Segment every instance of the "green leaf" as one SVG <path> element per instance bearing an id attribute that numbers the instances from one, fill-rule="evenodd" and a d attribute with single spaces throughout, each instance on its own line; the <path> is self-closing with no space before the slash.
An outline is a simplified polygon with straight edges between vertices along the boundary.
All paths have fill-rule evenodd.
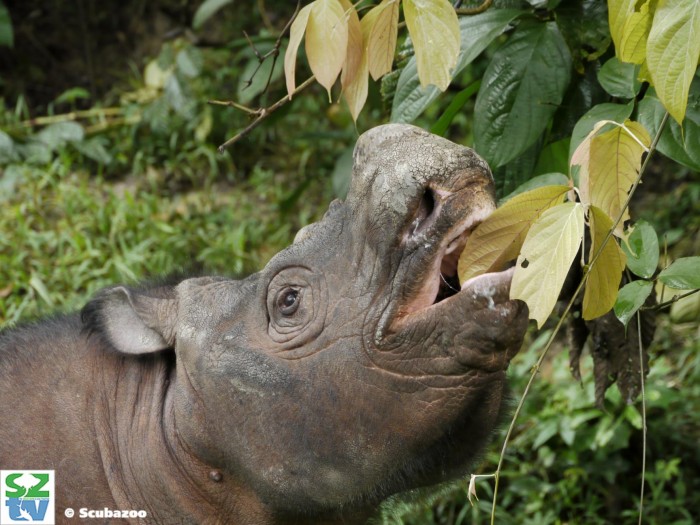
<path id="1" fill-rule="evenodd" d="M 459 18 L 461 48 L 454 71 L 453 77 L 460 73 L 477 57 L 484 51 L 489 44 L 505 30 L 516 17 L 525 12 L 521 10 L 511 9 L 490 9 L 485 12 L 472 16 L 467 16 Z M 408 123 L 412 122 L 424 111 L 427 106 L 439 96 L 440 91 L 437 87 L 430 85 L 422 88 L 418 75 L 416 58 L 412 57 L 402 71 L 398 81 L 396 92 L 392 105 L 391 121 Z"/>
<path id="2" fill-rule="evenodd" d="M 683 165 L 695 171 L 700 171 L 700 77 L 696 76 L 691 86 L 685 120 L 682 128 L 674 119 L 668 122 L 657 145 L 657 149 L 666 156 Z M 649 131 L 654 136 L 657 132 L 666 111 L 653 89 L 649 89 L 643 100 L 639 104 L 638 119 Z"/>
<path id="3" fill-rule="evenodd" d="M 572 52 L 576 66 L 576 70 L 581 71 L 584 65 L 598 59 L 610 46 L 611 38 L 608 26 L 608 15 L 607 2 L 599 0 L 580 0 L 572 1 L 563 1 L 556 9 L 556 20 L 564 37 L 567 41 L 569 48 Z"/>
<path id="4" fill-rule="evenodd" d="M 458 263 L 458 275 L 461 283 L 485 272 L 500 270 L 503 265 L 517 257 L 531 225 L 547 210 L 561 203 L 570 187 L 566 185 L 542 187 L 517 195 L 498 208 L 478 226 L 469 237 Z"/>
<path id="5" fill-rule="evenodd" d="M 193 47 L 188 47 L 180 50 L 176 56 L 176 64 L 180 72 L 185 76 L 191 78 L 197 77 L 200 74 L 203 62 L 201 55 L 198 49 Z"/>
<path id="6" fill-rule="evenodd" d="M 15 147 L 14 142 L 10 136 L 6 133 L 0 129 L 0 165 L 4 164 L 8 164 L 18 159 L 18 153 Z"/>
<path id="7" fill-rule="evenodd" d="M 4 4 L 0 2 L 0 46 L 14 47 L 14 37 L 11 17 L 8 10 Z"/>
<path id="8" fill-rule="evenodd" d="M 218 11 L 227 5 L 233 2 L 233 0 L 205 0 L 199 7 L 195 13 L 193 18 L 192 27 L 196 30 L 200 29 L 202 25 Z"/>
<path id="9" fill-rule="evenodd" d="M 536 450 L 550 439 L 557 434 L 558 430 L 559 423 L 557 419 L 553 418 L 538 425 L 538 434 L 534 439 L 532 444 L 532 448 Z"/>
<path id="10" fill-rule="evenodd" d="M 592 320 L 605 314 L 612 309 L 615 303 L 625 264 L 625 255 L 620 249 L 615 238 L 611 237 L 606 244 L 595 263 L 590 267 L 583 300 L 582 313 L 584 320 Z M 603 241 L 612 227 L 612 220 L 601 210 L 595 206 L 591 206 L 589 213 L 591 244 L 589 255 L 589 263 L 600 249 Z"/>
<path id="11" fill-rule="evenodd" d="M 403 0 L 404 14 L 406 23 L 414 48 L 418 74 L 422 87 L 432 84 L 442 91 L 446 90 L 452 78 L 451 70 L 455 67 L 460 49 L 460 28 L 456 12 L 448 0 Z"/>
<path id="12" fill-rule="evenodd" d="M 624 25 L 622 39 L 616 52 L 622 61 L 635 64 L 642 64 L 646 59 L 646 46 L 649 33 L 651 27 L 653 14 L 650 10 L 650 3 L 654 0 L 648 0 L 640 6 L 640 10 L 630 14 L 625 21 Z"/>
<path id="13" fill-rule="evenodd" d="M 551 143 L 544 147 L 540 153 L 534 173 L 538 174 L 557 173 L 563 173 L 568 172 L 569 163 L 569 159 L 568 155 L 570 143 L 570 138 L 567 138 Z"/>
<path id="14" fill-rule="evenodd" d="M 67 90 L 60 94 L 55 100 L 55 104 L 61 104 L 66 103 L 70 104 L 80 99 L 90 99 L 90 94 L 86 89 L 78 87 L 74 87 Z"/>
<path id="15" fill-rule="evenodd" d="M 639 91 L 641 84 L 637 79 L 638 67 L 633 64 L 623 63 L 616 57 L 612 57 L 604 64 L 598 73 L 598 79 L 602 87 L 612 96 L 622 98 L 630 99 L 635 97 Z"/>
<path id="16" fill-rule="evenodd" d="M 313 4 L 308 20 L 306 29 L 305 48 L 309 65 L 318 82 L 327 89 L 330 102 L 331 96 L 330 91 L 341 71 L 346 58 L 348 38 L 348 23 L 345 15 L 345 11 L 338 0 L 316 0 Z"/>
<path id="17" fill-rule="evenodd" d="M 493 167 L 502 166 L 517 157 L 535 142 L 546 127 L 551 117 L 561 102 L 570 80 L 571 56 L 564 40 L 554 22 L 522 23 L 510 38 L 495 54 L 484 75 L 476 103 L 474 128 L 475 148 Z"/>
<path id="18" fill-rule="evenodd" d="M 496 189 L 496 194 L 499 199 L 515 190 L 519 186 L 525 183 L 533 177 L 542 147 L 543 136 L 541 136 L 524 152 L 516 158 L 505 165 L 492 170 Z"/>
<path id="19" fill-rule="evenodd" d="M 165 98 L 173 111 L 186 118 L 194 117 L 193 112 L 194 107 L 193 100 L 188 97 L 186 92 L 176 75 L 169 75 L 165 82 L 164 88 Z"/>
<path id="20" fill-rule="evenodd" d="M 615 315 L 623 324 L 625 328 L 634 315 L 644 303 L 653 289 L 653 282 L 644 280 L 640 280 L 629 283 L 620 289 L 614 308 Z"/>
<path id="21" fill-rule="evenodd" d="M 620 48 L 624 33 L 624 28 L 626 23 L 630 16 L 634 11 L 636 0 L 608 0 L 608 16 L 610 31 L 616 49 Z"/>
<path id="22" fill-rule="evenodd" d="M 667 268 L 662 271 L 658 276 L 659 280 L 669 287 L 680 289 L 700 289 L 700 256 L 684 257 L 676 260 Z"/>
<path id="23" fill-rule="evenodd" d="M 84 136 L 84 129 L 78 124 L 74 122 L 58 122 L 50 125 L 41 130 L 36 136 L 39 141 L 47 145 L 53 151 L 69 142 L 74 142 L 83 140 Z"/>
<path id="24" fill-rule="evenodd" d="M 696 0 L 661 0 L 656 10 L 647 43 L 647 65 L 655 88 L 661 101 L 674 119 L 680 124 L 684 120 L 689 89 L 700 58 L 700 2 Z"/>
<path id="25" fill-rule="evenodd" d="M 584 219 L 583 206 L 579 203 L 568 202 L 546 210 L 530 229 L 517 260 L 510 293 L 511 299 L 520 299 L 528 305 L 530 318 L 535 320 L 540 329 L 554 307 L 572 263 L 579 249 L 584 231 Z"/>
<path id="26" fill-rule="evenodd" d="M 602 120 L 609 120 L 621 123 L 625 121 L 631 114 L 634 107 L 633 101 L 624 105 L 620 104 L 606 103 L 600 104 L 593 107 L 580 118 L 573 130 L 569 150 L 569 158 L 571 159 L 574 152 L 592 130 L 596 123 Z"/>
<path id="27" fill-rule="evenodd" d="M 29 282 L 29 284 L 37 293 L 50 307 L 54 307 L 54 302 L 46 286 L 40 277 L 36 273 L 32 273 Z"/>
<path id="28" fill-rule="evenodd" d="M 647 222 L 642 219 L 636 222 L 632 231 L 622 243 L 622 248 L 627 257 L 627 267 L 636 275 L 643 278 L 651 278 L 657 269 L 659 257 L 659 244 L 657 235 L 653 227 Z"/>
<path id="29" fill-rule="evenodd" d="M 96 136 L 86 140 L 72 143 L 74 148 L 87 157 L 103 165 L 107 165 L 111 162 L 112 158 L 110 154 L 104 146 L 103 144 L 102 137 Z"/>
<path id="30" fill-rule="evenodd" d="M 444 136 L 456 115 L 460 112 L 465 104 L 478 92 L 481 82 L 479 81 L 475 81 L 455 95 L 446 109 L 437 121 L 431 128 L 430 132 L 437 135 Z"/>
<path id="31" fill-rule="evenodd" d="M 280 78 L 283 73 L 283 65 L 281 61 L 277 60 L 274 65 L 274 71 L 272 71 L 273 61 L 268 59 L 261 64 L 252 51 L 249 54 L 249 59 L 244 68 L 238 77 L 238 82 L 236 98 L 239 103 L 243 104 L 247 104 L 263 92 L 268 83 L 268 79 L 273 82 Z M 259 45 L 258 49 L 260 53 L 266 53 L 272 49 L 272 44 L 266 45 Z M 284 49 L 280 52 L 284 55 Z"/>

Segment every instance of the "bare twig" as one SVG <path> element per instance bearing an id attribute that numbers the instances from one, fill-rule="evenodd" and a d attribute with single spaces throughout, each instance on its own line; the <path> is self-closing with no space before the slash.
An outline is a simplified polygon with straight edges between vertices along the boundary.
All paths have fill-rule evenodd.
<path id="1" fill-rule="evenodd" d="M 479 14 L 487 10 L 492 4 L 492 0 L 485 0 L 479 5 L 474 7 L 464 8 L 456 8 L 455 10 L 458 15 L 474 15 Z"/>
<path id="2" fill-rule="evenodd" d="M 562 326 L 575 301 L 584 287 L 590 274 L 590 270 L 599 258 L 623 217 L 640 182 L 652 155 L 655 150 L 659 140 L 668 120 L 669 114 L 667 111 L 663 118 L 640 169 L 638 176 L 628 193 L 627 198 L 611 228 L 589 263 L 588 270 L 584 275 L 567 305 L 560 319 L 548 340 L 532 371 L 531 375 L 515 411 L 506 435 L 495 474 L 495 481 L 490 524 L 495 525 L 496 505 L 500 474 L 508 445 L 518 417 L 521 411 L 530 388 L 555 338 Z"/>
<path id="3" fill-rule="evenodd" d="M 234 107 L 234 108 L 244 112 L 252 116 L 259 116 L 263 109 L 253 109 L 247 106 L 238 103 L 234 101 L 209 100 L 207 103 L 213 105 L 218 105 L 230 107 Z"/>
<path id="4" fill-rule="evenodd" d="M 223 144 L 219 146 L 218 150 L 221 154 L 229 147 L 238 141 L 254 129 L 265 119 L 271 114 L 290 101 L 292 96 L 297 94 L 305 89 L 315 81 L 315 76 L 311 76 L 295 89 L 291 96 L 287 95 L 268 107 L 257 110 L 257 118 L 242 130 Z"/>
<path id="5" fill-rule="evenodd" d="M 208 103 L 214 105 L 221 105 L 235 108 L 246 113 L 256 118 L 241 131 L 221 145 L 218 149 L 220 153 L 240 139 L 255 128 L 266 118 L 273 112 L 290 100 L 292 95 L 296 94 L 306 88 L 315 80 L 314 75 L 300 85 L 296 89 L 291 95 L 286 96 L 268 107 L 255 109 L 233 101 L 209 100 Z M 274 71 L 279 54 L 282 38 L 288 31 L 299 13 L 301 5 L 301 0 L 298 0 L 294 12 L 277 38 L 271 50 L 264 54 L 259 52 L 249 36 L 245 31 L 243 33 L 248 44 L 252 49 L 258 60 L 258 65 L 249 79 L 245 81 L 246 85 L 243 89 L 247 89 L 252 83 L 253 79 L 260 69 L 265 60 L 272 56 L 273 62 L 265 85 L 262 92 L 266 92 L 268 90 Z M 264 4 L 260 1 L 259 6 L 262 13 L 264 10 Z"/>
<path id="6" fill-rule="evenodd" d="M 301 4 L 301 0 L 298 1 L 294 12 L 277 38 L 271 50 L 263 55 L 258 51 L 255 45 L 250 38 L 246 31 L 243 32 L 245 38 L 258 60 L 258 65 L 251 75 L 249 79 L 245 81 L 246 85 L 243 89 L 246 89 L 252 85 L 253 79 L 260 69 L 265 60 L 271 56 L 273 57 L 273 61 L 268 78 L 262 92 L 266 92 L 269 87 L 278 57 L 282 39 L 289 29 L 296 18 L 299 12 Z"/>
<path id="7" fill-rule="evenodd" d="M 659 310 L 669 306 L 681 299 L 692 295 L 696 293 L 700 292 L 700 289 L 696 289 L 680 294 L 674 295 L 671 299 L 661 303 L 655 305 L 647 306 L 643 306 L 638 310 Z"/>

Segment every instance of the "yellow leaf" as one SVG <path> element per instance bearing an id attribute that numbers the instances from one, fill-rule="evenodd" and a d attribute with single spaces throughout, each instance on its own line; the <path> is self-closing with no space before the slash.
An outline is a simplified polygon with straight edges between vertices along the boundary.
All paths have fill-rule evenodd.
<path id="1" fill-rule="evenodd" d="M 460 49 L 460 29 L 456 11 L 448 0 L 404 0 L 404 14 L 409 33 L 414 46 L 419 79 L 422 87 L 433 84 L 443 91 L 447 88 L 451 80 L 452 76 L 450 71 L 455 67 Z"/>
<path id="2" fill-rule="evenodd" d="M 605 124 L 614 124 L 615 121 L 603 120 L 595 123 L 592 130 L 588 134 L 584 140 L 582 141 L 574 152 L 571 159 L 571 167 L 577 165 L 580 167 L 579 174 L 579 196 L 581 203 L 587 206 L 590 204 L 589 185 L 588 183 L 589 179 L 590 148 L 591 140 Z"/>
<path id="3" fill-rule="evenodd" d="M 517 260 L 510 293 L 511 299 L 520 299 L 528 305 L 530 318 L 535 320 L 540 328 L 549 316 L 555 305 L 570 267 L 579 249 L 584 230 L 584 220 L 583 205 L 569 202 L 547 209 L 530 229 Z"/>
<path id="4" fill-rule="evenodd" d="M 658 96 L 663 105 L 678 123 L 682 123 L 686 111 L 689 89 L 700 59 L 700 0 L 660 0 L 656 10 L 647 42 L 647 65 Z"/>
<path id="5" fill-rule="evenodd" d="M 458 275 L 461 283 L 483 273 L 500 270 L 503 264 L 517 258 L 527 233 L 532 224 L 541 216 L 544 211 L 562 202 L 570 187 L 563 185 L 552 185 L 538 188 L 515 196 L 496 210 L 480 224 L 470 235 L 458 263 Z"/>
<path id="6" fill-rule="evenodd" d="M 354 79 L 358 71 L 361 64 L 363 52 L 363 39 L 361 26 L 357 12 L 349 0 L 340 0 L 348 25 L 348 37 L 346 57 L 341 74 L 341 85 L 344 90 Z"/>
<path id="7" fill-rule="evenodd" d="M 624 268 L 626 263 L 626 257 L 620 248 L 615 238 L 611 236 L 594 265 L 590 267 L 583 300 L 583 319 L 590 320 L 602 316 L 612 309 L 615 303 Z M 601 245 L 613 223 L 610 217 L 596 206 L 591 206 L 589 216 L 591 239 L 591 246 L 589 254 L 589 263 L 599 250 Z"/>
<path id="8" fill-rule="evenodd" d="M 638 175 L 641 165 L 642 155 L 648 148 L 650 144 L 650 137 L 645 128 L 639 123 L 627 120 L 623 126 L 616 126 L 611 130 L 595 136 L 591 139 L 588 186 L 587 190 L 583 190 L 585 181 L 579 181 L 582 189 L 582 194 L 587 191 L 590 196 L 590 204 L 598 207 L 610 217 L 617 218 L 621 211 L 631 187 Z M 630 217 L 626 210 L 616 230 L 616 235 L 622 235 L 624 221 Z"/>
<path id="9" fill-rule="evenodd" d="M 297 52 L 302 38 L 306 29 L 308 20 L 313 4 L 313 2 L 300 10 L 291 26 L 289 43 L 286 51 L 284 64 L 286 83 L 289 99 L 291 97 L 296 88 L 295 83 L 295 72 Z"/>
<path id="10" fill-rule="evenodd" d="M 377 80 L 386 73 L 391 71 L 397 38 L 399 9 L 399 0 L 383 0 L 380 4 L 370 10 L 364 18 L 370 18 L 367 22 L 371 27 L 368 38 L 365 44 L 367 52 L 369 72 L 374 80 Z"/>
<path id="11" fill-rule="evenodd" d="M 362 52 L 359 65 L 353 79 L 346 84 L 341 78 L 343 85 L 343 95 L 349 107 L 353 120 L 356 120 L 366 101 L 368 92 L 368 63 L 367 44 L 374 22 L 374 17 L 370 17 L 369 14 L 361 20 L 360 24 L 362 43 Z"/>
<path id="12" fill-rule="evenodd" d="M 637 64 L 643 63 L 646 58 L 646 45 L 652 21 L 652 15 L 649 11 L 649 5 L 652 0 L 647 0 L 641 7 L 639 12 L 635 12 L 629 15 L 625 22 L 620 45 L 617 49 L 617 55 L 621 61 Z"/>
<path id="13" fill-rule="evenodd" d="M 345 15 L 345 11 L 338 0 L 316 0 L 313 4 L 307 26 L 305 44 L 306 52 L 310 67 L 318 82 L 327 89 L 330 101 L 331 95 L 330 90 L 341 71 L 346 58 L 348 39 L 348 22 Z"/>
<path id="14" fill-rule="evenodd" d="M 628 18 L 634 11 L 636 0 L 608 0 L 608 13 L 610 32 L 616 49 L 619 50 L 621 45 L 625 25 Z"/>

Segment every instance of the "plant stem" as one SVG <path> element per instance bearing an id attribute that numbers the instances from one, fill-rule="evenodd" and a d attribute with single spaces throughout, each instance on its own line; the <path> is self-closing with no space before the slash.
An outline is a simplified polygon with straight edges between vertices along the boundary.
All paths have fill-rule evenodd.
<path id="1" fill-rule="evenodd" d="M 647 425 L 646 408 L 645 387 L 644 358 L 642 337 L 641 330 L 641 315 L 638 309 L 636 313 L 637 321 L 637 326 L 638 344 L 640 364 L 640 380 L 641 390 L 642 412 L 642 470 L 640 494 L 638 525 L 642 525 L 643 513 L 643 507 L 645 488 L 646 462 L 647 438 Z"/>
<path id="2" fill-rule="evenodd" d="M 700 292 L 700 289 L 696 289 L 683 293 L 684 294 L 675 295 L 669 300 L 656 305 L 648 306 L 643 306 L 638 310 L 659 310 L 666 307 L 671 305 L 681 299 L 692 295 L 696 293 Z"/>
<path id="3" fill-rule="evenodd" d="M 487 10 L 492 4 L 492 0 L 485 0 L 479 5 L 474 7 L 468 8 L 460 8 L 454 9 L 458 15 L 474 15 L 479 14 Z"/>
<path id="4" fill-rule="evenodd" d="M 611 228 L 589 263 L 588 270 L 584 275 L 567 305 L 560 319 L 537 361 L 515 411 L 505 438 L 495 474 L 495 481 L 490 524 L 495 525 L 496 505 L 500 474 L 507 449 L 515 424 L 524 404 L 525 399 L 546 355 L 551 347 L 554 340 L 562 326 L 575 301 L 586 283 L 591 269 L 602 253 L 618 225 L 622 220 L 624 214 L 630 203 L 635 191 L 639 184 L 668 120 L 670 114 L 666 112 L 655 135 L 640 169 L 639 173 L 628 194 L 627 198 Z"/>
<path id="5" fill-rule="evenodd" d="M 315 81 L 315 76 L 312 75 L 300 85 L 295 90 L 291 95 L 286 95 L 282 98 L 267 108 L 263 108 L 256 111 L 257 117 L 246 127 L 224 143 L 218 147 L 219 153 L 223 153 L 226 149 L 238 141 L 254 129 L 265 119 L 271 114 L 291 100 L 292 96 L 297 94 L 305 89 Z"/>
<path id="6" fill-rule="evenodd" d="M 42 126 L 60 122 L 65 122 L 94 117 L 120 115 L 126 110 L 121 107 L 112 107 L 110 108 L 94 108 L 87 110 L 75 111 L 63 114 L 38 117 L 26 120 L 19 123 L 19 125 L 25 127 Z"/>

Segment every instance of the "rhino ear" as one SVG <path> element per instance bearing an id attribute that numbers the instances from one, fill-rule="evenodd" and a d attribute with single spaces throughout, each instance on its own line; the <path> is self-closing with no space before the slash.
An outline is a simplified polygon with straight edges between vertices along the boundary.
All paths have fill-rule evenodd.
<path id="1" fill-rule="evenodd" d="M 120 352 L 132 354 L 142 354 L 160 351 L 173 347 L 175 342 L 175 330 L 177 315 L 177 297 L 173 287 L 165 286 L 143 291 L 135 291 L 122 286 L 104 290 L 82 309 L 82 319 L 85 326 L 89 331 L 99 333 Z"/>

